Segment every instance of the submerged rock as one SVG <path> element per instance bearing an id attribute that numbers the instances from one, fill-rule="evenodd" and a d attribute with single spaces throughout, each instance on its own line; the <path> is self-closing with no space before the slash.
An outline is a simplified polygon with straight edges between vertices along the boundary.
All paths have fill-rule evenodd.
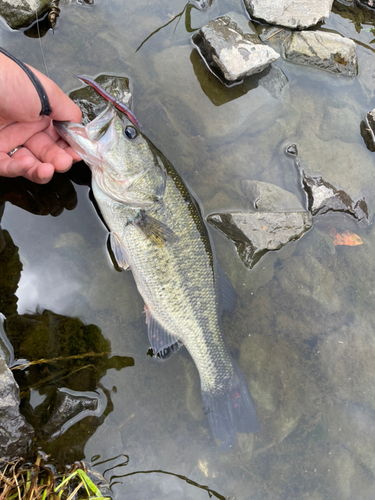
<path id="1" fill-rule="evenodd" d="M 32 427 L 19 412 L 19 405 L 20 401 L 19 392 L 19 388 L 10 370 L 1 356 L 0 359 L 0 457 L 7 460 L 11 460 L 24 454 L 28 446 L 29 441 L 33 436 L 34 432 Z"/>
<path id="2" fill-rule="evenodd" d="M 208 222 L 217 228 L 233 241 L 237 249 L 239 255 L 244 264 L 251 269 L 266 252 L 280 249 L 289 242 L 300 238 L 312 225 L 312 219 L 309 213 L 305 212 L 276 213 L 262 212 L 255 212 L 253 213 L 240 213 L 212 214 L 207 218 Z"/>
<path id="3" fill-rule="evenodd" d="M 246 180 L 240 180 L 240 186 L 241 190 L 248 200 L 252 201 L 254 208 L 261 211 L 274 212 L 302 212 L 304 209 L 296 196 L 292 193 L 283 189 L 276 185 L 260 181 Z"/>
<path id="4" fill-rule="evenodd" d="M 373 110 L 367 113 L 366 117 L 364 122 L 362 122 L 360 127 L 361 133 L 367 147 L 371 152 L 375 152 L 375 108 Z"/>
<path id="5" fill-rule="evenodd" d="M 283 43 L 284 56 L 289 61 L 298 64 L 316 67 L 330 72 L 353 76 L 357 75 L 357 58 L 355 42 L 349 39 L 337 34 L 325 32 L 304 31 L 292 33 Z"/>
<path id="6" fill-rule="evenodd" d="M 214 0 L 190 0 L 190 2 L 191 4 L 196 6 L 197 8 L 201 10 L 205 10 L 209 8 L 212 4 Z"/>
<path id="7" fill-rule="evenodd" d="M 50 0 L 0 0 L 0 14 L 10 28 L 14 30 L 26 28 L 46 14 L 50 7 Z"/>
<path id="8" fill-rule="evenodd" d="M 293 0 L 244 0 L 247 9 L 251 16 L 265 21 L 271 24 L 275 24 L 291 28 L 306 28 L 316 24 L 324 19 L 328 18 L 332 8 L 333 0 L 301 0 L 297 1 Z"/>
<path id="9" fill-rule="evenodd" d="M 231 13 L 213 20 L 199 30 L 192 38 L 192 42 L 196 47 L 210 69 L 220 78 L 230 83 L 239 81 L 248 76 L 259 73 L 280 57 L 274 50 L 261 42 L 252 24 L 246 18 L 235 13 Z"/>
<path id="10" fill-rule="evenodd" d="M 48 421 L 40 431 L 49 439 L 53 439 L 64 432 L 74 424 L 86 417 L 91 416 L 100 416 L 106 407 L 105 396 L 104 397 L 103 404 L 99 404 L 100 400 L 97 394 L 90 395 L 83 393 L 77 393 L 64 389 L 59 389 L 57 392 L 52 413 L 49 417 Z"/>
<path id="11" fill-rule="evenodd" d="M 371 10 L 375 10 L 375 7 L 374 0 L 353 0 L 353 3 L 356 3 L 358 6 L 365 7 Z"/>
<path id="12" fill-rule="evenodd" d="M 318 310 L 323 310 L 331 314 L 340 311 L 340 300 L 337 293 L 336 282 L 334 273 L 320 263 L 316 258 L 311 255 L 299 255 L 283 261 L 283 265 L 277 277 L 281 290 L 281 294 L 283 298 L 288 297 L 288 301 L 301 310 L 303 310 L 303 303 L 310 301 L 311 307 L 318 306 Z"/>
<path id="13" fill-rule="evenodd" d="M 325 214 L 329 212 L 343 212 L 348 214 L 355 218 L 358 222 L 368 222 L 368 209 L 364 198 L 354 202 L 349 195 L 344 191 L 336 188 L 321 177 L 314 177 L 307 175 L 302 169 L 301 174 L 303 187 L 307 194 L 308 200 L 308 208 L 312 215 L 318 215 Z"/>
<path id="14" fill-rule="evenodd" d="M 296 428 L 302 415 L 308 408 L 306 386 L 301 384 L 301 377 L 305 377 L 303 364 L 300 355 L 290 344 L 281 339 L 274 341 L 262 335 L 255 333 L 247 337 L 242 341 L 240 351 L 240 364 L 248 381 L 262 425 L 260 435 L 256 437 L 258 442 L 266 441 L 268 449 L 279 444 Z M 259 454 L 263 451 L 258 449 L 255 453 Z"/>

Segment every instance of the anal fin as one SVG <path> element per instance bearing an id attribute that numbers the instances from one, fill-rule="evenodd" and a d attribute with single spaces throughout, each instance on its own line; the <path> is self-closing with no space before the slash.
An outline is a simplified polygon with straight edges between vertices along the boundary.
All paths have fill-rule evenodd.
<path id="1" fill-rule="evenodd" d="M 167 331 L 153 316 L 147 307 L 145 305 L 146 317 L 146 322 L 148 326 L 148 335 L 150 344 L 155 356 L 160 360 L 164 360 L 170 357 L 182 347 L 183 343 L 175 336 Z"/>

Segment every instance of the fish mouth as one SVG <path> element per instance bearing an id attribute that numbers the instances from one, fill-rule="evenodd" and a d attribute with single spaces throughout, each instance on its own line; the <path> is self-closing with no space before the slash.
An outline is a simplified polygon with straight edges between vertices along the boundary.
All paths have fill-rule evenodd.
<path id="1" fill-rule="evenodd" d="M 57 121 L 53 120 L 53 126 L 61 137 L 72 147 L 78 150 L 77 153 L 92 151 L 94 144 L 100 141 L 102 144 L 102 148 L 105 144 L 108 148 L 109 144 L 113 142 L 113 133 L 106 134 L 111 129 L 111 125 L 115 116 L 115 111 L 112 105 L 110 103 L 106 109 L 91 122 L 85 126 L 80 124 L 66 121 Z"/>
<path id="2" fill-rule="evenodd" d="M 53 125 L 55 129 L 61 137 L 65 140 L 70 143 L 70 141 L 74 138 L 73 131 L 74 129 L 74 134 L 83 135 L 82 132 L 84 132 L 84 128 L 82 125 L 76 124 L 66 121 L 59 121 L 53 120 Z M 87 139 L 87 134 L 84 134 L 86 137 Z"/>
<path id="3" fill-rule="evenodd" d="M 85 127 L 79 124 L 73 123 L 66 121 L 57 121 L 53 120 L 53 126 L 60 136 L 63 139 L 81 156 L 85 154 L 85 149 L 82 145 L 82 142 L 87 142 L 88 144 L 92 144 L 86 133 Z"/>

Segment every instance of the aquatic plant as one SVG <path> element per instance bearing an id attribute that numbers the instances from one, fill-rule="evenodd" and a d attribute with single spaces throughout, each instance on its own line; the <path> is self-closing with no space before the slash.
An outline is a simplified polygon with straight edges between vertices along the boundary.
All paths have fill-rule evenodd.
<path id="1" fill-rule="evenodd" d="M 0 500 L 75 500 L 80 499 L 95 500 L 99 499 L 104 500 L 110 500 L 110 497 L 104 497 L 99 488 L 88 476 L 86 467 L 82 462 L 78 462 L 72 465 L 68 471 L 63 473 L 57 473 L 52 466 L 46 464 L 42 456 L 39 454 L 34 464 L 28 464 L 21 458 L 12 462 L 7 462 L 0 459 Z"/>

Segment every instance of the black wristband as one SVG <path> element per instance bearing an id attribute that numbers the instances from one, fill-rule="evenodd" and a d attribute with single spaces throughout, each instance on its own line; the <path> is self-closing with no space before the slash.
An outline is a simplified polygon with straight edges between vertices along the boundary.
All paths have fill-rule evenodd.
<path id="1" fill-rule="evenodd" d="M 34 73 L 22 62 L 8 52 L 4 49 L 0 47 L 0 52 L 9 58 L 21 67 L 27 75 L 33 84 L 39 96 L 41 103 L 42 108 L 40 114 L 41 115 L 45 115 L 49 116 L 52 112 L 47 94 L 43 86 L 40 81 Z"/>

